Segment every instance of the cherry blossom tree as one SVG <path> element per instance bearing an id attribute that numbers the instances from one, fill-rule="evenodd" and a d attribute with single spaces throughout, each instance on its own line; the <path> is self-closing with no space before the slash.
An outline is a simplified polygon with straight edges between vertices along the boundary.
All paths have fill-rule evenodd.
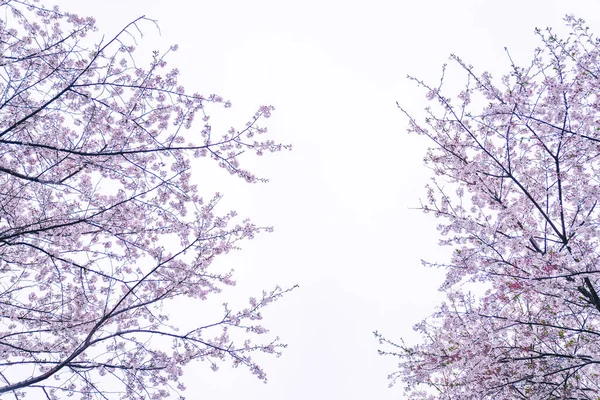
<path id="1" fill-rule="evenodd" d="M 600 393 L 600 109 L 600 40 L 591 34 L 583 20 L 567 15 L 565 22 L 570 33 L 565 39 L 550 29 L 536 31 L 543 45 L 535 51 L 531 63 L 524 67 L 516 65 L 508 55 L 511 66 L 509 73 L 497 81 L 487 72 L 479 73 L 458 57 L 452 56 L 453 64 L 467 76 L 464 88 L 454 100 L 444 94 L 443 84 L 432 86 L 413 77 L 434 104 L 426 109 L 424 122 L 408 115 L 411 132 L 427 137 L 433 145 L 426 154 L 426 162 L 435 173 L 422 209 L 440 218 L 441 244 L 453 247 L 451 260 L 445 264 L 427 264 L 442 267 L 447 273 L 441 290 L 447 294 L 447 300 L 435 314 L 414 327 L 423 339 L 414 346 L 376 333 L 383 347 L 382 354 L 399 358 L 399 369 L 389 376 L 393 383 L 402 381 L 409 399 L 600 399 Z"/>
<path id="2" fill-rule="evenodd" d="M 251 183 L 264 180 L 241 166 L 242 154 L 261 154 L 290 148 L 266 138 L 266 129 L 258 125 L 274 108 L 263 105 L 244 128 L 213 133 L 205 108 L 211 104 L 231 105 L 216 95 L 191 94 L 178 84 L 178 70 L 166 68 L 165 53 L 154 52 L 148 66 L 141 66 L 133 47 L 145 26 L 155 23 L 143 17 L 132 22 L 112 38 L 97 36 L 93 19 L 43 7 L 28 0 L 0 0 L 0 245 L 0 397 L 46 399 L 74 398 L 89 399 L 161 399 L 185 389 L 180 379 L 185 365 L 196 359 L 216 369 L 224 363 L 245 367 L 265 382 L 265 373 L 250 355 L 261 352 L 278 355 L 283 345 L 275 338 L 260 339 L 267 331 L 260 323 L 262 309 L 290 290 L 277 287 L 250 301 L 248 307 L 236 309 L 225 304 L 218 318 L 206 320 L 203 301 L 234 283 L 231 271 L 214 259 L 238 247 L 238 242 L 269 230 L 237 217 L 235 212 L 220 212 L 217 207 L 221 194 L 203 200 L 194 179 L 209 164 L 193 158 L 212 160 L 226 171 Z M 195 311 L 194 328 L 183 330 L 180 321 L 171 318 L 166 308 L 177 299 L 187 299 Z"/>

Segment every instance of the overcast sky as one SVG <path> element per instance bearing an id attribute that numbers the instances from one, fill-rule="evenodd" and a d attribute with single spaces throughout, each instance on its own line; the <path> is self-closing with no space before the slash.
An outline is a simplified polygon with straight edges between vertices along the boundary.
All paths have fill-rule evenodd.
<path id="1" fill-rule="evenodd" d="M 268 126 L 277 139 L 294 144 L 294 152 L 262 157 L 254 169 L 272 182 L 249 186 L 213 168 L 196 173 L 202 190 L 209 197 L 216 189 L 226 194 L 223 211 L 231 207 L 262 225 L 275 225 L 275 231 L 243 245 L 243 251 L 220 260 L 236 270 L 239 285 L 224 293 L 224 298 L 243 299 L 276 285 L 301 287 L 265 311 L 265 324 L 289 346 L 280 359 L 266 357 L 262 363 L 270 379 L 267 386 L 242 369 L 223 368 L 215 373 L 200 363 L 186 368 L 187 399 L 379 399 L 403 399 L 400 385 L 388 390 L 386 375 L 394 370 L 395 360 L 379 357 L 372 331 L 378 329 L 389 337 L 416 340 L 411 327 L 432 312 L 442 298 L 437 291 L 443 271 L 423 269 L 419 260 L 446 261 L 449 250 L 438 248 L 434 219 L 410 208 L 418 206 L 430 173 L 421 164 L 428 143 L 422 138 L 406 135 L 406 121 L 396 107 L 396 100 L 419 117 L 426 104 L 423 92 L 405 78 L 409 74 L 438 83 L 442 66 L 454 52 L 481 72 L 489 69 L 496 77 L 509 70 L 505 45 L 517 63 L 526 64 L 538 43 L 533 28 L 551 26 L 561 29 L 563 16 L 570 12 L 587 20 L 594 31 L 600 35 L 600 8 L 594 1 L 506 0 L 500 1 L 308 0 L 141 0 L 57 1 L 62 9 L 94 16 L 101 31 L 109 37 L 141 14 L 159 21 L 160 35 L 152 24 L 142 26 L 145 37 L 139 47 L 140 56 L 176 43 L 181 49 L 168 58 L 169 64 L 180 69 L 183 83 L 190 92 L 218 93 L 233 102 L 233 109 L 212 111 L 215 126 L 241 126 L 262 103 L 277 107 Z M 210 312 L 187 304 L 181 313 L 199 319 Z M 465 76 L 456 72 L 447 75 L 448 83 L 459 87 Z"/>

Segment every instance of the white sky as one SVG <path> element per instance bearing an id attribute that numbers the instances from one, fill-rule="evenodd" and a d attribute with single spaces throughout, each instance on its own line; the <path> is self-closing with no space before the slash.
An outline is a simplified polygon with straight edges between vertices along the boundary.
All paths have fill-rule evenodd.
<path id="1" fill-rule="evenodd" d="M 600 34 L 600 8 L 594 1 L 558 0 L 505 0 L 501 1 L 309 0 L 111 0 L 95 1 L 59 0 L 60 8 L 96 17 L 100 30 L 110 36 L 139 15 L 159 20 L 161 37 L 150 23 L 144 27 L 145 39 L 139 46 L 140 55 L 178 43 L 181 49 L 168 58 L 169 65 L 179 67 L 186 90 L 220 94 L 233 102 L 233 109 L 212 112 L 214 126 L 241 126 L 262 103 L 277 107 L 268 127 L 278 140 L 294 143 L 294 152 L 265 156 L 254 168 L 272 181 L 268 184 L 248 186 L 212 167 L 196 174 L 207 197 L 217 190 L 226 194 L 224 211 L 231 207 L 262 225 L 275 225 L 275 232 L 244 244 L 244 251 L 220 260 L 236 268 L 238 285 L 224 294 L 239 300 L 276 285 L 301 287 L 265 311 L 265 324 L 289 346 L 281 359 L 265 358 L 263 364 L 270 380 L 266 386 L 244 370 L 222 369 L 214 374 L 206 365 L 195 364 L 186 369 L 187 399 L 403 399 L 400 385 L 388 390 L 386 375 L 394 369 L 395 361 L 377 356 L 378 345 L 371 332 L 378 329 L 392 338 L 414 338 L 412 326 L 433 311 L 441 299 L 437 289 L 443 272 L 421 268 L 420 259 L 444 261 L 448 249 L 438 249 L 435 221 L 410 207 L 419 205 L 429 173 L 421 164 L 427 141 L 405 133 L 407 123 L 395 105 L 396 100 L 418 115 L 426 104 L 423 92 L 405 78 L 408 73 L 436 83 L 449 54 L 456 53 L 480 71 L 489 70 L 496 76 L 508 71 L 509 64 L 503 49 L 506 45 L 517 63 L 526 63 L 539 43 L 533 33 L 534 26 L 562 28 L 562 17 L 569 12 L 587 20 L 595 33 Z M 190 319 L 201 318 L 210 312 L 185 305 L 182 313 Z M 447 74 L 448 84 L 460 88 L 464 74 Z"/>

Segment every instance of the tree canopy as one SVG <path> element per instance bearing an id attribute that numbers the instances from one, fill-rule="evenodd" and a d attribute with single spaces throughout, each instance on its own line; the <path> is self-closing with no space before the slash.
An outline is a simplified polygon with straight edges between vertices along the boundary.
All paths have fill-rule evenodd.
<path id="1" fill-rule="evenodd" d="M 426 109 L 427 116 L 422 121 L 407 113 L 411 132 L 427 137 L 432 144 L 425 161 L 437 175 L 428 187 L 427 200 L 421 208 L 440 217 L 441 244 L 453 247 L 453 256 L 446 264 L 434 264 L 446 270 L 446 279 L 441 288 L 447 295 L 447 300 L 433 316 L 414 327 L 423 336 L 420 343 L 412 346 L 375 333 L 385 346 L 380 352 L 399 358 L 399 369 L 390 376 L 392 382 L 401 381 L 410 399 L 598 399 L 600 395 L 600 302 L 598 287 L 600 275 L 598 243 L 600 234 L 600 43 L 581 19 L 569 15 L 564 19 L 571 33 L 564 39 L 551 29 L 535 31 L 543 44 L 535 51 L 530 64 L 523 67 L 512 62 L 509 73 L 497 80 L 486 72 L 480 73 L 457 56 L 450 57 L 467 75 L 465 87 L 455 98 L 448 97 L 443 90 L 444 77 L 439 87 L 411 78 L 427 91 L 427 98 L 434 104 Z M 481 287 L 483 295 L 470 294 L 468 287 Z"/>
<path id="2" fill-rule="evenodd" d="M 142 29 L 154 28 L 153 21 L 141 16 L 110 39 L 97 35 L 94 20 L 25 0 L 0 0 L 0 392 L 17 398 L 56 399 L 72 395 L 84 399 L 159 399 L 185 389 L 180 379 L 184 366 L 195 359 L 208 363 L 215 369 L 228 359 L 233 366 L 245 366 L 261 380 L 267 376 L 251 355 L 258 352 L 278 354 L 283 346 L 276 337 L 254 337 L 268 332 L 260 323 L 262 309 L 289 290 L 276 287 L 251 300 L 246 308 L 234 309 L 225 304 L 220 318 L 211 321 L 200 315 L 194 317 L 195 328 L 183 332 L 180 321 L 168 314 L 162 305 L 176 298 L 188 299 L 195 309 L 202 310 L 203 300 L 235 283 L 231 270 L 213 260 L 234 249 L 244 240 L 271 229 L 237 217 L 235 211 L 218 211 L 219 194 L 203 199 L 198 188 L 199 164 L 193 158 L 206 158 L 247 182 L 264 181 L 242 166 L 244 157 L 290 148 L 269 138 L 260 123 L 271 114 L 273 107 L 262 105 L 243 128 L 213 133 L 206 108 L 212 104 L 231 106 L 219 96 L 187 92 L 178 82 L 179 70 L 167 68 L 166 55 L 177 47 L 154 53 L 150 65 L 142 66 L 134 47 Z"/>

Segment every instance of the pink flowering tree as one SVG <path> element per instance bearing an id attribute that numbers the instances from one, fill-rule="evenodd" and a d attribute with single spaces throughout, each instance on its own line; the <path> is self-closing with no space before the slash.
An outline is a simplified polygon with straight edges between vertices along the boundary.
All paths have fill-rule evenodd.
<path id="1" fill-rule="evenodd" d="M 288 148 L 269 139 L 259 121 L 270 116 L 272 106 L 261 107 L 244 128 L 218 133 L 211 130 L 205 110 L 211 103 L 230 104 L 217 96 L 186 92 L 178 83 L 178 70 L 166 68 L 165 54 L 155 52 L 148 66 L 137 65 L 133 44 L 144 24 L 154 23 L 144 18 L 133 21 L 114 37 L 92 40 L 85 37 L 95 33 L 94 20 L 53 9 L 47 9 L 27 0 L 0 0 L 0 398 L 60 399 L 72 396 L 81 399 L 160 399 L 185 389 L 180 379 L 184 366 L 195 359 L 209 364 L 214 370 L 224 363 L 245 367 L 263 381 L 266 375 L 250 355 L 262 352 L 278 355 L 283 345 L 274 336 L 261 339 L 267 331 L 260 324 L 261 310 L 288 291 L 277 287 L 251 300 L 246 308 L 234 309 L 225 304 L 219 317 L 208 321 L 201 311 L 205 299 L 234 284 L 231 271 L 213 261 L 265 229 L 218 208 L 219 195 L 203 200 L 194 181 L 198 166 L 210 165 L 193 158 L 208 158 L 230 173 L 249 182 L 263 181 L 241 165 L 245 155 L 279 151 Z M 182 298 L 194 309 L 194 328 L 182 330 L 180 321 L 170 319 L 165 307 Z"/>
<path id="2" fill-rule="evenodd" d="M 512 64 L 508 74 L 497 80 L 488 73 L 476 73 L 473 67 L 453 55 L 452 60 L 467 76 L 465 87 L 455 99 L 445 96 L 442 85 L 435 87 L 413 78 L 424 89 L 433 105 L 426 110 L 424 122 L 408 116 L 411 132 L 427 137 L 433 144 L 426 156 L 426 162 L 436 174 L 421 209 L 440 218 L 441 244 L 453 247 L 452 259 L 443 265 L 435 264 L 447 272 L 441 290 L 448 295 L 438 312 L 414 327 L 422 336 L 420 343 L 413 345 L 375 333 L 383 346 L 382 353 L 399 359 L 399 369 L 390 375 L 392 382 L 402 381 L 409 399 L 600 399 L 600 40 L 592 35 L 582 20 L 568 15 L 565 20 L 570 33 L 565 40 L 550 30 L 535 30 L 542 43 L 529 65 L 522 67 Z"/>

